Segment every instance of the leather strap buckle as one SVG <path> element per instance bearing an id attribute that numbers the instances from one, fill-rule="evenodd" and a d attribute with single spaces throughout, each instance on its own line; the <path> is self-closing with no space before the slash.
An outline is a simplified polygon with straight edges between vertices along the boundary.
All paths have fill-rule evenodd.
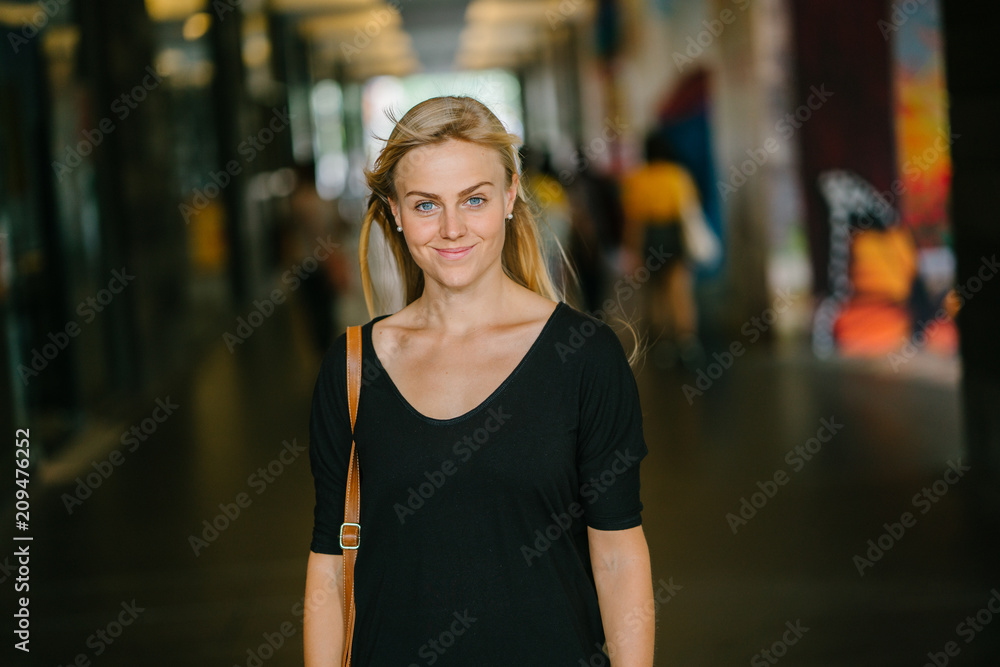
<path id="1" fill-rule="evenodd" d="M 339 537 L 339 541 L 341 549 L 346 549 L 355 550 L 359 548 L 360 544 L 360 524 L 356 523 L 344 522 L 341 527 Z M 356 531 L 349 532 L 346 536 L 349 542 L 353 544 L 345 544 L 345 528 L 354 528 Z"/>

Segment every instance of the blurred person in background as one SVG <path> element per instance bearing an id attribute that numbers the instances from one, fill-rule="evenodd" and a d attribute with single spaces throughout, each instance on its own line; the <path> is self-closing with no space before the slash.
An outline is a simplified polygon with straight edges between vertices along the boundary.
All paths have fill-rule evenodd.
<path id="1" fill-rule="evenodd" d="M 654 361 L 660 367 L 672 367 L 678 358 L 688 368 L 698 367 L 704 356 L 697 329 L 697 312 L 693 294 L 692 263 L 711 261 L 719 252 L 717 240 L 705 222 L 695 183 L 686 169 L 675 161 L 672 147 L 661 133 L 652 131 L 645 140 L 646 163 L 626 175 L 622 182 L 622 202 L 625 224 L 623 237 L 624 267 L 627 274 L 634 274 L 645 264 L 650 271 L 650 285 L 643 290 L 642 311 L 647 331 L 652 339 L 658 341 L 653 349 Z"/>
<path id="2" fill-rule="evenodd" d="M 582 300 L 588 312 L 593 313 L 602 310 L 605 288 L 621 239 L 623 225 L 619 184 L 616 180 L 599 172 L 590 159 L 584 161 L 577 172 L 561 172 L 560 177 L 565 177 L 566 189 L 570 204 L 573 233 L 570 239 L 568 253 L 576 268 Z M 575 155 L 582 157 L 585 153 L 581 146 Z"/>
<path id="3" fill-rule="evenodd" d="M 338 537 L 344 517 L 346 479 L 352 439 L 346 395 L 346 335 L 338 338 L 323 362 L 315 388 L 310 426 L 310 456 L 316 491 L 313 538 L 307 568 L 305 634 L 306 667 L 338 665 L 348 631 L 352 633 L 354 665 L 389 667 L 433 660 L 438 666 L 609 665 L 605 641 L 617 667 L 652 667 L 654 618 L 649 554 L 641 524 L 638 464 L 646 453 L 637 385 L 625 353 L 613 329 L 565 304 L 550 278 L 532 210 L 519 179 L 518 141 L 483 104 L 469 98 L 441 97 L 419 103 L 397 122 L 367 179 L 371 191 L 359 246 L 363 287 L 372 319 L 360 329 L 365 372 L 354 433 L 361 473 L 360 542 L 354 576 L 357 621 L 345 631 L 343 552 Z M 379 317 L 368 259 L 368 238 L 375 224 L 388 241 L 402 278 L 405 308 Z M 433 640 L 451 632 L 448 647 Z M 615 484 L 598 486 L 611 473 Z"/>
<path id="4" fill-rule="evenodd" d="M 523 177 L 531 198 L 538 207 L 539 224 L 543 230 L 547 228 L 550 233 L 542 235 L 543 251 L 550 274 L 553 278 L 555 288 L 561 293 L 565 293 L 568 285 L 572 284 L 573 274 L 572 268 L 567 265 L 566 250 L 569 246 L 572 230 L 570 203 L 565 190 L 556 176 L 552 165 L 551 154 L 546 150 L 525 147 L 522 151 Z"/>

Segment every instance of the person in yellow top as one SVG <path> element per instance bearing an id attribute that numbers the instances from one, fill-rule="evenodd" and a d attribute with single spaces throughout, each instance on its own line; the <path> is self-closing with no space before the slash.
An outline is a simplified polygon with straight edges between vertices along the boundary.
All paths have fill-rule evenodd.
<path id="1" fill-rule="evenodd" d="M 688 172 L 674 161 L 670 145 L 660 134 L 653 132 L 645 140 L 646 164 L 626 175 L 622 182 L 622 203 L 625 221 L 623 240 L 626 272 L 640 274 L 643 263 L 650 271 L 650 286 L 644 291 L 643 316 L 653 337 L 657 339 L 667 333 L 667 341 L 676 344 L 682 361 L 689 365 L 696 363 L 701 356 L 701 348 L 697 338 L 697 314 L 692 292 L 691 259 L 703 260 L 705 249 L 692 247 L 692 228 L 704 239 L 704 234 L 712 235 L 705 225 L 696 186 Z M 671 365 L 671 361 L 662 357 L 662 346 L 657 352 L 657 365 Z M 709 255 L 717 253 L 717 248 L 710 251 Z"/>

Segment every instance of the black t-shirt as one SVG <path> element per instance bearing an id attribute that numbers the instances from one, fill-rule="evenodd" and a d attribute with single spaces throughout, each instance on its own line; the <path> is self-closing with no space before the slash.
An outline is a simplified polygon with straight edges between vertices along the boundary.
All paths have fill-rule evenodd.
<path id="1" fill-rule="evenodd" d="M 520 364 L 483 403 L 460 417 L 444 420 L 424 417 L 405 400 L 379 362 L 372 344 L 372 321 L 363 326 L 363 379 L 355 433 L 361 469 L 361 542 L 355 570 L 356 619 L 353 660 L 366 667 L 559 665 L 607 664 L 601 652 L 604 636 L 588 549 L 587 526 L 602 530 L 622 530 L 640 525 L 639 462 L 646 453 L 637 385 L 617 336 L 607 325 L 560 302 Z M 340 335 L 324 358 L 315 388 L 310 427 L 310 457 L 316 488 L 315 520 L 311 551 L 339 555 L 339 529 L 343 519 L 345 483 L 351 440 L 346 394 L 346 335 Z"/>

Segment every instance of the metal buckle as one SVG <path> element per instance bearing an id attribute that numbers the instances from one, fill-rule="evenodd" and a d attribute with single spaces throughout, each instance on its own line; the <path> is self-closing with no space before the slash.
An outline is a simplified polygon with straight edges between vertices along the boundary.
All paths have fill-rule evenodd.
<path id="1" fill-rule="evenodd" d="M 343 549 L 355 550 L 359 548 L 360 544 L 360 532 L 361 526 L 357 523 L 344 522 L 341 526 L 339 540 L 340 547 Z M 353 527 L 357 529 L 357 533 L 353 536 L 357 543 L 353 546 L 344 545 L 344 531 L 345 527 Z"/>

